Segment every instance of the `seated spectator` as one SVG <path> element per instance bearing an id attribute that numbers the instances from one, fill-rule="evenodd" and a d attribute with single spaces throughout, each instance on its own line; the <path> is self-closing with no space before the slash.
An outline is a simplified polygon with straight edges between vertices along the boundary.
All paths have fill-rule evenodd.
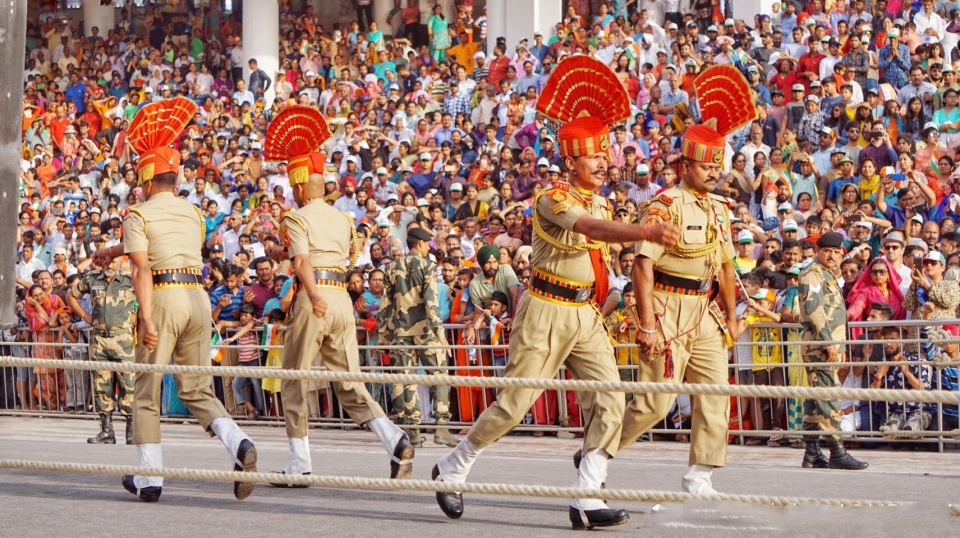
<path id="1" fill-rule="evenodd" d="M 899 363 L 891 366 L 881 365 L 873 376 L 871 388 L 930 390 L 930 367 L 922 363 L 919 355 L 905 351 L 899 342 L 883 343 L 884 360 Z M 896 401 L 888 403 L 888 417 L 885 423 L 880 427 L 880 431 L 888 438 L 897 438 L 904 432 L 917 436 L 930 425 L 932 404 Z M 883 340 L 896 340 L 902 338 L 899 327 L 887 326 L 880 329 Z M 923 362 L 930 360 L 933 356 L 932 345 L 923 350 Z"/>

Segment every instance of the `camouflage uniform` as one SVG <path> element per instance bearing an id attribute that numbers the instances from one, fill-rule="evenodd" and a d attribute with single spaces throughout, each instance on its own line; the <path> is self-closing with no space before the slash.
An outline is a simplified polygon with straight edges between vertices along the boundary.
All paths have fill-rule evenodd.
<path id="1" fill-rule="evenodd" d="M 408 368 L 402 373 L 415 373 L 416 366 L 435 367 L 446 362 L 445 352 L 440 348 L 440 333 L 443 329 L 439 310 L 437 264 L 418 254 L 412 253 L 393 261 L 386 271 L 385 286 L 378 318 L 380 339 L 394 345 L 412 347 L 392 351 L 391 355 L 399 365 Z M 399 424 L 420 425 L 421 415 L 418 403 L 417 385 L 394 384 L 392 390 L 393 407 Z M 435 420 L 439 423 L 449 422 L 449 387 L 432 386 L 430 390 Z M 429 370 L 427 375 L 442 375 L 446 373 L 441 370 Z M 429 350 L 414 346 L 431 346 Z"/>
<path id="2" fill-rule="evenodd" d="M 89 293 L 91 297 L 92 311 L 91 351 L 93 360 L 130 362 L 134 360 L 135 331 L 133 320 L 138 307 L 130 275 L 117 273 L 111 281 L 101 271 L 90 273 L 77 281 L 72 289 L 73 296 L 78 299 Z M 118 407 L 121 415 L 129 418 L 132 413 L 135 374 L 106 371 L 96 371 L 95 400 L 98 415 L 109 415 Z M 120 397 L 119 407 L 114 396 L 117 391 Z"/>
<path id="3" fill-rule="evenodd" d="M 830 343 L 846 339 L 846 311 L 841 289 L 835 276 L 821 265 L 815 261 L 800 273 L 799 292 L 800 318 L 803 330 L 803 339 L 802 351 L 804 362 L 816 362 L 827 363 L 827 349 L 835 348 L 838 353 L 845 353 L 845 345 Z M 841 413 L 839 400 L 821 400 L 805 399 L 804 405 L 803 429 L 810 431 L 822 430 L 829 433 L 838 431 Z M 839 385 L 836 368 L 828 367 L 807 367 L 811 387 L 835 387 Z M 839 441 L 839 435 L 833 435 L 834 439 Z"/>

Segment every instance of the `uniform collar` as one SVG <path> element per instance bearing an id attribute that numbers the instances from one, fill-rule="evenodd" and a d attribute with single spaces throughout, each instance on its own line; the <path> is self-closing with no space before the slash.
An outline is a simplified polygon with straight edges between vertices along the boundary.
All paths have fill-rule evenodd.
<path id="1" fill-rule="evenodd" d="M 678 187 L 683 194 L 683 204 L 694 204 L 698 203 L 700 199 L 709 199 L 709 194 L 704 194 L 702 195 L 695 192 L 685 183 L 682 180 L 678 186 Z"/>

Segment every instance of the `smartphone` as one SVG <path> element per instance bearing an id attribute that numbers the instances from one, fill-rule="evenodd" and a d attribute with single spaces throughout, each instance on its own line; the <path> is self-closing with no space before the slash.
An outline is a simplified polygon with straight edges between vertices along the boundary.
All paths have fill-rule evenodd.
<path id="1" fill-rule="evenodd" d="M 906 179 L 906 174 L 900 173 L 898 174 L 892 174 L 891 176 L 891 180 L 895 182 L 905 181 Z"/>
<path id="2" fill-rule="evenodd" d="M 859 212 L 854 214 L 845 216 L 844 220 L 846 224 L 853 224 L 860 221 L 861 219 Z"/>
<path id="3" fill-rule="evenodd" d="M 915 213 L 919 214 L 924 215 L 929 211 L 929 206 L 926 204 L 921 204 L 920 205 L 916 205 L 913 209 Z"/>

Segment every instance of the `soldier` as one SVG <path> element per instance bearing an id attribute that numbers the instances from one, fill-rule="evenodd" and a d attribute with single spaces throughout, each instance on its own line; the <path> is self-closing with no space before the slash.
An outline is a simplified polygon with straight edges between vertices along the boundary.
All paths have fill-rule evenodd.
<path id="1" fill-rule="evenodd" d="M 571 92 L 560 89 L 587 80 L 622 89 L 609 68 L 589 56 L 575 56 L 561 62 L 549 81 L 556 87 L 538 100 L 538 111 L 563 124 L 558 133 L 566 165 L 570 172 L 570 183 L 558 182 L 534 198 L 531 288 L 521 296 L 516 308 L 505 377 L 553 379 L 565 362 L 577 379 L 619 381 L 613 350 L 597 306 L 606 299 L 609 282 L 609 251 L 607 243 L 646 239 L 674 244 L 678 230 L 671 224 L 649 226 L 612 222 L 609 201 L 593 193 L 604 183 L 609 162 L 610 126 L 629 117 L 629 104 L 625 91 L 614 95 L 618 106 L 603 106 L 589 99 L 567 101 Z M 456 449 L 442 457 L 431 473 L 435 480 L 464 484 L 471 467 L 483 449 L 517 426 L 542 391 L 523 388 L 501 388 L 496 402 L 485 410 Z M 605 478 L 608 460 L 617 454 L 625 399 L 622 394 L 610 392 L 580 393 L 586 418 L 582 454 L 575 487 L 583 489 L 599 488 Z M 630 520 L 627 511 L 611 509 L 600 499 L 571 499 L 568 515 L 574 529 L 622 525 Z M 438 504 L 448 517 L 456 519 L 464 513 L 461 493 L 436 493 Z"/>
<path id="2" fill-rule="evenodd" d="M 432 236 L 422 228 L 416 227 L 408 230 L 407 241 L 409 254 L 392 262 L 386 271 L 385 286 L 378 317 L 379 343 L 385 345 L 410 346 L 390 352 L 400 366 L 411 368 L 403 373 L 415 373 L 417 366 L 436 367 L 446 362 L 445 352 L 439 346 L 447 346 L 439 311 L 437 264 L 428 258 Z M 392 390 L 393 406 L 400 424 L 419 426 L 421 419 L 416 385 L 394 384 Z M 433 402 L 433 414 L 437 424 L 434 434 L 434 443 L 454 447 L 459 442 L 449 432 L 445 424 L 450 420 L 449 403 L 449 387 L 430 386 L 430 391 Z M 411 441 L 416 447 L 422 444 L 420 428 L 411 428 Z M 429 375 L 442 375 L 447 372 L 435 369 L 427 371 Z"/>
<path id="3" fill-rule="evenodd" d="M 285 214 L 280 223 L 285 248 L 275 248 L 270 254 L 276 259 L 290 258 L 300 287 L 289 314 L 290 319 L 283 347 L 282 364 L 284 369 L 309 370 L 319 352 L 323 365 L 330 371 L 360 372 L 359 354 L 353 305 L 346 289 L 344 268 L 353 264 L 349 249 L 357 240 L 351 217 L 323 201 L 325 154 L 315 151 L 330 135 L 326 122 L 317 110 L 306 106 L 293 106 L 278 114 L 268 129 L 265 152 L 268 160 L 287 160 L 292 193 L 299 209 Z M 407 479 L 411 475 L 414 450 L 407 434 L 390 421 L 362 383 L 358 382 L 332 383 L 341 405 L 358 425 L 366 425 L 376 433 L 391 458 L 391 478 Z M 281 472 L 285 474 L 309 474 L 313 471 L 308 442 L 308 380 L 286 380 L 282 380 L 281 393 L 290 452 L 290 464 Z"/>
<path id="4" fill-rule="evenodd" d="M 204 218 L 200 210 L 175 194 L 180 158 L 179 151 L 167 147 L 181 132 L 198 107 L 192 101 L 180 97 L 150 104 L 139 110 L 128 130 L 128 139 L 139 156 L 138 179 L 147 201 L 132 207 L 124 223 L 123 244 L 97 251 L 95 261 L 106 268 L 116 256 L 127 253 L 133 264 L 132 280 L 139 306 L 139 327 L 142 335 L 136 346 L 136 363 L 210 366 L 210 303 L 203 287 L 201 247 L 205 236 Z M 256 472 L 257 453 L 253 443 L 231 418 L 213 392 L 211 376 L 196 374 L 175 374 L 180 397 L 205 430 L 218 437 L 228 451 L 237 471 Z M 137 447 L 140 466 L 161 468 L 160 419 L 161 373 L 139 373 L 135 382 L 133 442 Z M 125 475 L 122 480 L 124 488 L 146 502 L 158 502 L 162 491 L 163 478 Z M 256 484 L 252 482 L 234 482 L 234 493 L 238 501 L 248 497 Z"/>
<path id="5" fill-rule="evenodd" d="M 829 232 L 821 236 L 817 241 L 818 250 L 815 261 L 801 271 L 799 277 L 798 302 L 800 306 L 800 320 L 803 331 L 801 351 L 805 362 L 814 363 L 838 363 L 846 360 L 845 345 L 833 343 L 847 339 L 846 310 L 841 288 L 835 275 L 843 256 L 843 238 L 839 233 Z M 830 450 L 829 460 L 820 450 L 818 436 L 805 437 L 806 448 L 802 462 L 802 468 L 826 468 L 852 470 L 861 470 L 868 467 L 868 463 L 856 459 L 846 451 L 841 438 L 838 434 L 841 412 L 839 400 L 821 400 L 805 399 L 803 425 L 805 431 L 823 431 L 827 433 Z M 837 369 L 830 365 L 820 367 L 806 367 L 811 387 L 838 387 Z"/>
<path id="6" fill-rule="evenodd" d="M 727 385 L 729 348 L 742 330 L 736 314 L 736 274 L 732 258 L 736 253 L 731 239 L 730 208 L 725 199 L 711 193 L 716 189 L 725 155 L 726 136 L 757 116 L 748 96 L 750 90 L 743 76 L 724 67 L 709 73 L 719 90 L 720 111 L 709 101 L 700 101 L 704 123 L 688 127 L 683 135 L 679 168 L 681 182 L 643 205 L 639 221 L 649 225 L 670 221 L 681 228 L 679 245 L 666 247 L 646 241 L 636 242 L 632 280 L 637 298 L 638 344 L 642 359 L 638 373 L 640 382 L 683 381 L 702 384 Z M 680 481 L 683 491 L 696 494 L 713 494 L 712 470 L 725 465 L 729 406 L 729 397 L 722 395 L 695 396 L 691 420 L 692 433 L 688 470 Z M 619 448 L 624 450 L 667 415 L 676 399 L 675 394 L 637 394 L 627 406 Z M 723 313 L 714 299 L 717 286 Z"/>
<path id="7" fill-rule="evenodd" d="M 89 272 L 83 277 L 77 280 L 67 297 L 68 306 L 92 328 L 91 355 L 94 361 L 105 361 L 132 362 L 134 358 L 135 326 L 137 303 L 130 274 L 117 272 L 120 264 L 119 259 L 115 259 L 100 272 Z M 135 374 L 97 370 L 94 388 L 96 409 L 101 421 L 101 430 L 96 436 L 86 439 L 91 444 L 116 444 L 111 415 L 116 407 L 126 420 L 126 444 L 133 444 L 132 402 L 133 403 Z M 91 297 L 92 312 L 86 312 L 78 300 L 89 293 Z M 119 394 L 119 406 L 114 395 Z"/>

